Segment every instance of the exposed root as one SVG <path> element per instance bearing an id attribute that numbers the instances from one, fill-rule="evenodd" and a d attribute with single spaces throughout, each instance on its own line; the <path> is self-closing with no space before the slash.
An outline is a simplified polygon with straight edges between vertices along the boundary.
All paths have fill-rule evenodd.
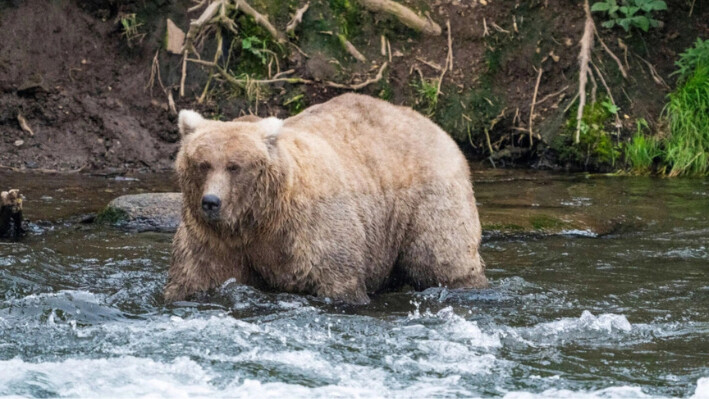
<path id="1" fill-rule="evenodd" d="M 17 116 L 17 120 L 22 130 L 26 132 L 31 136 L 34 136 L 34 133 L 27 121 L 22 115 L 18 113 Z"/>
<path id="2" fill-rule="evenodd" d="M 652 79 L 659 85 L 668 90 L 671 89 L 658 73 L 653 65 L 642 57 L 636 54 L 634 54 L 637 58 L 646 64 L 650 72 Z"/>
<path id="3" fill-rule="evenodd" d="M 400 4 L 390 0 L 358 0 L 364 7 L 373 12 L 384 12 L 393 15 L 403 24 L 415 30 L 425 34 L 437 36 L 442 33 L 441 27 L 429 18 L 425 18 L 418 15 L 410 9 Z"/>
<path id="4" fill-rule="evenodd" d="M 366 57 L 342 34 L 338 34 L 337 37 L 345 51 L 353 57 L 358 61 L 364 63 L 367 61 Z"/>
<path id="5" fill-rule="evenodd" d="M 589 72 L 589 66 L 591 51 L 593 44 L 593 37 L 595 30 L 595 26 L 592 18 L 588 0 L 584 0 L 584 8 L 586 17 L 583 35 L 581 41 L 581 49 L 578 57 L 580 70 L 579 77 L 579 105 L 577 113 L 577 124 L 574 141 L 577 145 L 580 141 L 580 134 L 583 112 L 586 102 L 586 85 Z"/>
<path id="6" fill-rule="evenodd" d="M 594 32 L 596 37 L 606 52 L 616 63 L 622 75 L 626 80 L 628 76 L 627 73 L 620 60 L 607 46 L 598 33 L 594 24 Z"/>
<path id="7" fill-rule="evenodd" d="M 540 83 L 543 71 L 543 67 L 544 66 L 540 65 L 535 86 L 533 96 L 532 102 L 530 110 L 529 121 L 528 125 L 529 135 L 529 145 L 531 149 L 533 146 L 533 136 L 534 138 L 533 130 L 534 110 L 536 103 L 537 96 Z"/>
<path id="8" fill-rule="evenodd" d="M 302 21 L 304 13 L 308 10 L 310 4 L 308 1 L 304 6 L 296 10 L 296 13 L 286 27 L 286 33 L 293 33 L 297 27 Z"/>
<path id="9" fill-rule="evenodd" d="M 612 104 L 617 107 L 617 105 L 615 101 L 611 91 L 604 78 L 601 72 L 595 64 L 592 61 L 591 64 L 593 67 L 600 80 L 607 92 Z M 615 119 L 615 126 L 619 134 L 620 132 L 620 128 L 622 125 L 620 118 L 617 112 L 614 113 Z"/>
<path id="10" fill-rule="evenodd" d="M 383 76 L 383 72 L 386 68 L 388 66 L 388 62 L 385 62 L 380 68 L 377 74 L 374 78 L 368 79 L 365 81 L 357 84 L 347 85 L 337 83 L 329 81 L 326 81 L 325 84 L 330 87 L 338 88 L 343 89 L 358 90 L 363 88 L 371 84 L 379 82 Z"/>
<path id="11" fill-rule="evenodd" d="M 237 8 L 253 18 L 256 22 L 267 30 L 273 38 L 277 41 L 282 43 L 286 41 L 285 36 L 274 27 L 268 20 L 267 16 L 261 14 L 254 9 L 244 0 L 235 0 L 235 4 Z"/>
<path id="12" fill-rule="evenodd" d="M 447 71 L 451 68 L 452 56 L 452 39 L 451 32 L 450 23 L 449 19 L 446 23 L 448 32 L 447 36 L 448 52 L 446 58 L 445 64 L 443 68 L 442 72 L 438 80 L 437 89 L 436 100 L 440 96 L 443 79 Z"/>
<path id="13" fill-rule="evenodd" d="M 537 105 L 539 105 L 545 102 L 549 99 L 560 95 L 565 93 L 567 89 L 568 91 L 569 86 L 567 85 L 558 91 L 547 95 L 542 98 L 541 100 L 537 101 Z"/>

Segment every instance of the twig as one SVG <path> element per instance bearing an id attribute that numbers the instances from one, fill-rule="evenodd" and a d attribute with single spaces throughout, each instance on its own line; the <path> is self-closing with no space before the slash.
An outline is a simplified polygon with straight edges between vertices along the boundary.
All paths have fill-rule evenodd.
<path id="1" fill-rule="evenodd" d="M 616 62 L 621 73 L 624 78 L 627 79 L 628 75 L 620 60 L 607 46 L 598 33 L 597 30 L 594 25 L 593 29 L 596 37 L 601 44 L 604 49 L 614 60 Z"/>
<path id="2" fill-rule="evenodd" d="M 576 100 L 579 96 L 579 92 L 577 92 L 574 97 L 573 97 L 569 103 L 564 109 L 563 113 L 565 114 L 571 107 L 575 102 Z"/>
<path id="3" fill-rule="evenodd" d="M 386 56 L 387 55 L 386 48 L 386 39 L 385 35 L 381 35 L 380 38 L 380 52 L 382 56 Z"/>
<path id="4" fill-rule="evenodd" d="M 504 29 L 498 25 L 493 21 L 491 22 L 491 26 L 497 30 L 499 32 L 505 33 L 509 34 L 510 32 L 509 31 Z"/>
<path id="5" fill-rule="evenodd" d="M 689 15 L 689 17 L 691 17 L 693 13 L 693 11 L 695 4 L 696 0 L 693 0 L 691 4 Z"/>
<path id="6" fill-rule="evenodd" d="M 374 78 L 367 80 L 358 84 L 348 85 L 341 84 L 329 81 L 326 81 L 325 84 L 330 87 L 345 89 L 358 90 L 363 88 L 373 83 L 375 83 L 381 80 L 383 76 L 383 72 L 388 65 L 388 62 L 385 62 L 380 68 L 377 74 Z"/>
<path id="7" fill-rule="evenodd" d="M 183 55 L 182 66 L 180 84 L 180 89 L 179 91 L 180 97 L 184 97 L 184 92 L 186 77 L 187 71 L 186 67 L 188 56 L 188 51 L 186 48 Z"/>
<path id="8" fill-rule="evenodd" d="M 447 20 L 446 23 L 448 39 L 449 50 L 447 59 L 449 71 L 453 72 L 453 59 L 452 40 L 451 36 L 452 34 L 451 29 L 450 20 Z"/>
<path id="9" fill-rule="evenodd" d="M 486 19 L 487 18 L 483 18 L 483 26 L 484 28 L 483 35 L 481 36 L 485 37 L 489 35 L 490 34 L 487 26 Z"/>
<path id="10" fill-rule="evenodd" d="M 310 2 L 307 2 L 304 6 L 296 10 L 296 13 L 286 27 L 286 33 L 290 33 L 294 32 L 296 28 L 302 21 L 304 13 L 308 10 Z"/>
<path id="11" fill-rule="evenodd" d="M 439 36 L 442 32 L 441 27 L 430 19 L 423 18 L 410 9 L 400 4 L 390 0 L 359 0 L 360 3 L 366 8 L 374 12 L 385 12 L 394 16 L 403 24 L 417 31 L 430 35 Z"/>
<path id="12" fill-rule="evenodd" d="M 543 65 L 540 65 L 536 82 L 534 90 L 532 102 L 530 110 L 529 121 L 528 125 L 529 131 L 529 135 L 530 149 L 533 145 L 533 131 L 534 109 L 536 104 L 536 100 L 541 79 L 543 70 Z"/>
<path id="13" fill-rule="evenodd" d="M 187 61 L 215 68 L 219 75 L 221 76 L 230 83 L 242 87 L 247 83 L 260 84 L 267 84 L 280 82 L 291 83 L 295 83 L 312 84 L 313 82 L 309 80 L 301 78 L 276 78 L 260 80 L 256 79 L 238 79 L 231 75 L 224 69 L 213 62 L 190 58 L 188 58 Z"/>
<path id="14" fill-rule="evenodd" d="M 450 23 L 447 19 L 447 25 L 448 33 L 447 38 L 448 48 L 448 52 L 446 57 L 446 61 L 441 74 L 438 80 L 437 88 L 436 99 L 438 99 L 438 97 L 441 93 L 441 88 L 444 76 L 445 76 L 446 72 L 449 68 L 452 57 L 452 38 L 450 30 Z"/>

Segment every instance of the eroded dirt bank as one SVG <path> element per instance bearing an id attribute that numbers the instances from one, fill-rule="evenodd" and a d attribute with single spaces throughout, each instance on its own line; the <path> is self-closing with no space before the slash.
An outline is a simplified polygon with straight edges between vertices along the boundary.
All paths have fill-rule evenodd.
<path id="1" fill-rule="evenodd" d="M 348 85 L 373 77 L 379 64 L 390 62 L 382 80 L 360 91 L 430 112 L 421 83 L 439 78 L 448 53 L 446 21 L 450 21 L 454 64 L 443 80 L 442 96 L 432 117 L 448 131 L 474 159 L 489 156 L 484 131 L 489 130 L 498 165 L 559 166 L 547 144 L 568 122 L 568 109 L 577 89 L 577 56 L 583 21 L 581 5 L 559 0 L 521 2 L 494 0 L 482 1 L 402 1 L 413 8 L 424 11 L 444 28 L 441 36 L 420 35 L 390 19 L 353 6 L 350 1 L 314 0 L 299 29 L 288 39 L 303 51 L 287 45 L 278 51 L 279 69 L 313 82 L 304 86 L 284 83 L 269 86 L 257 99 L 214 82 L 204 102 L 197 103 L 207 78 L 205 67 L 189 63 L 185 97 L 178 96 L 182 57 L 164 51 L 166 18 L 170 18 L 184 30 L 202 11 L 188 13 L 189 1 L 65 1 L 14 0 L 0 4 L 0 167 L 17 169 L 102 170 L 112 171 L 169 169 L 178 145 L 175 117 L 169 110 L 167 94 L 173 93 L 177 108 L 197 108 L 209 116 L 225 119 L 248 113 L 285 116 L 344 92 L 322 83 L 329 80 Z M 698 1 L 690 18 L 686 1 L 669 1 L 663 27 L 644 34 L 623 35 L 621 31 L 601 31 L 606 43 L 623 59 L 626 53 L 620 45 L 627 46 L 631 77 L 624 81 L 600 47 L 593 53 L 598 66 L 606 75 L 624 115 L 622 131 L 632 131 L 639 117 L 655 123 L 673 81 L 670 76 L 676 56 L 698 37 L 709 35 L 709 6 Z M 251 4 L 269 15 L 275 26 L 283 31 L 292 13 L 305 2 L 260 0 Z M 317 29 L 344 33 L 369 61 L 357 62 Z M 539 66 L 544 72 L 540 80 L 534 127 L 545 141 L 535 140 L 530 150 L 528 134 L 530 108 Z M 240 67 L 251 69 L 233 73 L 267 74 L 265 66 L 243 49 L 234 53 Z M 131 14 L 136 14 L 141 38 L 129 42 L 120 20 Z M 264 33 L 240 16 L 243 37 L 260 37 Z M 154 55 L 158 54 L 160 81 L 149 85 Z M 390 41 L 390 53 L 382 56 L 379 41 L 382 34 Z M 214 46 L 208 39 L 200 49 L 207 57 L 213 54 Z M 655 82 L 646 61 L 650 63 L 668 86 Z"/>

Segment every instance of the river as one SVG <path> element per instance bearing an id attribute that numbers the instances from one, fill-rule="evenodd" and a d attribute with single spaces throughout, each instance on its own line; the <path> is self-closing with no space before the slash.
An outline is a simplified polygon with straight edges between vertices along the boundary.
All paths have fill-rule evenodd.
<path id="1" fill-rule="evenodd" d="M 373 296 L 371 305 L 359 307 L 336 305 L 308 296 L 262 292 L 227 281 L 209 302 L 163 305 L 161 291 L 169 264 L 171 234 L 138 233 L 82 222 L 83 217 L 99 210 L 110 199 L 120 194 L 175 189 L 169 176 L 138 176 L 134 179 L 81 176 L 0 174 L 0 188 L 20 187 L 26 195 L 25 216 L 30 222 L 30 235 L 20 243 L 0 242 L 0 397 L 137 397 L 352 398 L 709 398 L 709 180 L 599 177 L 528 172 L 476 172 L 475 185 L 482 221 L 488 226 L 481 249 L 491 286 L 481 290 L 451 290 L 435 287 L 422 292 L 406 290 Z M 539 224 L 539 214 L 559 216 L 556 232 Z M 486 218 L 504 221 L 492 225 Z"/>

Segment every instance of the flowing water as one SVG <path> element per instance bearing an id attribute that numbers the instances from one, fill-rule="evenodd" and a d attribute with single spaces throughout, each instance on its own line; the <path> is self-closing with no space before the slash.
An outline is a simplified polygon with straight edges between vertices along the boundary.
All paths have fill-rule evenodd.
<path id="1" fill-rule="evenodd" d="M 227 281 L 210 302 L 163 305 L 160 296 L 169 262 L 171 234 L 131 232 L 79 222 L 82 216 L 96 211 L 111 198 L 122 193 L 174 188 L 166 176 L 145 176 L 136 181 L 94 177 L 64 177 L 0 174 L 0 189 L 18 185 L 27 194 L 26 217 L 31 220 L 30 236 L 20 243 L 0 242 L 0 397 L 89 397 L 410 398 L 458 398 L 481 397 L 530 398 L 709 398 L 709 180 L 630 178 L 593 178 L 518 172 L 476 175 L 476 191 L 484 224 L 487 214 L 507 217 L 506 221 L 528 218 L 531 212 L 563 213 L 567 217 L 592 217 L 596 226 L 615 219 L 615 227 L 600 234 L 592 228 L 562 230 L 562 234 L 486 233 L 481 252 L 488 265 L 489 288 L 481 290 L 449 290 L 439 287 L 420 292 L 406 291 L 377 295 L 367 307 L 345 307 L 307 296 L 265 293 Z"/>

